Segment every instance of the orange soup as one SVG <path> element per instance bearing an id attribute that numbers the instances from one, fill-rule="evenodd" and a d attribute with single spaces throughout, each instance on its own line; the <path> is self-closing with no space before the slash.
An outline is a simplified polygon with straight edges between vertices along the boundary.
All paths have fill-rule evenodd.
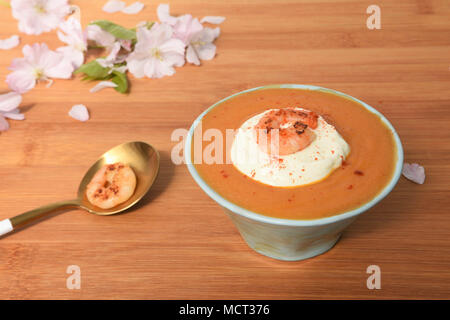
<path id="1" fill-rule="evenodd" d="M 319 115 L 334 127 L 350 147 L 350 151 L 340 165 L 324 178 L 317 182 L 300 186 L 284 187 L 274 186 L 259 182 L 244 174 L 232 163 L 194 164 L 197 171 L 204 181 L 221 196 L 233 203 L 256 213 L 278 218 L 307 220 L 328 217 L 354 209 L 368 202 L 378 194 L 391 180 L 397 159 L 397 152 L 393 134 L 377 115 L 372 113 L 355 101 L 325 91 L 296 89 L 272 88 L 253 91 L 238 95 L 223 102 L 212 109 L 202 119 L 202 130 L 217 129 L 226 137 L 226 129 L 238 129 L 248 119 L 269 109 L 296 108 L 304 108 Z M 223 154 L 230 153 L 231 143 L 223 143 Z M 203 142 L 202 147 L 204 151 L 208 143 Z M 194 141 L 192 147 L 192 157 L 194 157 Z"/>

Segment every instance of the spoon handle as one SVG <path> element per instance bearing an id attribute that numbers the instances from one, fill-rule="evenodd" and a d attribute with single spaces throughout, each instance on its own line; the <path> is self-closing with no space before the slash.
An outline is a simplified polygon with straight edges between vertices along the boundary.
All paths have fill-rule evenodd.
<path id="1" fill-rule="evenodd" d="M 79 207 L 79 203 L 78 198 L 74 200 L 62 201 L 43 206 L 38 208 L 21 214 L 11 218 L 0 221 L 0 236 L 4 235 L 35 220 L 41 217 L 46 214 L 62 208 L 72 208 Z"/>

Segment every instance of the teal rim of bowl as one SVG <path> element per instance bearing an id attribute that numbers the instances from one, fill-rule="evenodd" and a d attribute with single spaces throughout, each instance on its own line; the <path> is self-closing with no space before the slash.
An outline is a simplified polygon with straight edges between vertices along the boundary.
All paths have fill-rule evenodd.
<path id="1" fill-rule="evenodd" d="M 368 210 L 388 195 L 396 185 L 401 175 L 403 164 L 403 148 L 399 136 L 392 125 L 379 111 L 360 100 L 344 93 L 330 89 L 312 85 L 284 84 L 274 85 L 262 86 L 242 91 L 229 96 L 217 102 L 203 112 L 193 123 L 188 133 L 184 150 L 185 156 L 185 162 L 191 175 L 198 184 L 203 190 L 203 191 L 220 205 L 233 212 L 252 220 L 256 220 L 265 223 L 288 226 L 312 226 L 328 224 L 356 216 Z M 223 197 L 211 188 L 200 176 L 191 160 L 191 149 L 194 130 L 201 121 L 205 115 L 217 106 L 230 99 L 239 95 L 258 90 L 273 89 L 281 88 L 311 90 L 316 90 L 334 94 L 354 101 L 360 104 L 371 112 L 380 117 L 384 124 L 390 129 L 395 141 L 397 152 L 397 160 L 394 173 L 389 183 L 373 199 L 359 207 L 352 210 L 324 218 L 306 220 L 277 218 L 268 216 L 248 210 L 233 203 Z"/>

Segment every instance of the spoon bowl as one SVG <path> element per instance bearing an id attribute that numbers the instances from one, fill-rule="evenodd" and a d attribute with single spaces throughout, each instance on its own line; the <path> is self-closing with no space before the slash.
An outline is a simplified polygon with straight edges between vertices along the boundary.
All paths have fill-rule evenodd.
<path id="1" fill-rule="evenodd" d="M 0 221 L 0 236 L 4 235 L 37 219 L 48 213 L 64 208 L 80 208 L 97 215 L 110 215 L 122 212 L 128 209 L 141 200 L 148 191 L 154 182 L 158 174 L 159 170 L 160 156 L 156 149 L 144 142 L 135 141 L 122 144 L 111 149 L 102 155 L 89 169 L 84 176 L 79 186 L 77 198 L 72 200 L 62 201 L 43 206 L 33 210 L 23 213 L 12 218 Z M 137 179 L 136 188 L 133 194 L 127 201 L 109 209 L 103 209 L 93 205 L 88 200 L 86 196 L 86 190 L 87 186 L 97 171 L 105 165 L 115 163 L 120 162 L 130 166 L 133 170 Z"/>
<path id="2" fill-rule="evenodd" d="M 148 191 L 154 182 L 159 172 L 159 167 L 160 157 L 157 151 L 150 145 L 144 142 L 129 142 L 117 146 L 104 153 L 91 167 L 86 173 L 81 182 L 78 189 L 78 196 L 79 206 L 91 213 L 99 215 L 109 215 L 121 212 L 135 205 Z M 86 189 L 88 184 L 99 169 L 105 165 L 116 163 L 117 161 L 130 166 L 133 170 L 136 176 L 137 180 L 136 188 L 132 196 L 125 202 L 109 209 L 103 209 L 93 205 L 89 202 L 86 196 Z"/>

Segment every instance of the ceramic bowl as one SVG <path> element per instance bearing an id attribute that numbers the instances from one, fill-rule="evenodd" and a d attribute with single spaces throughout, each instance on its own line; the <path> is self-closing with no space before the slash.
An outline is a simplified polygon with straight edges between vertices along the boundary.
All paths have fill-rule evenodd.
<path id="1" fill-rule="evenodd" d="M 205 192 L 222 207 L 229 216 L 238 229 L 242 237 L 251 248 L 264 255 L 281 260 L 301 260 L 313 257 L 323 253 L 332 248 L 339 239 L 342 233 L 358 216 L 372 207 L 384 198 L 395 186 L 401 174 L 403 159 L 403 151 L 401 142 L 395 130 L 388 120 L 374 108 L 359 100 L 346 94 L 333 90 L 315 86 L 307 85 L 284 84 L 259 87 L 243 91 L 230 96 L 216 103 L 202 113 L 194 122 L 187 136 L 185 147 L 185 161 L 189 171 L 194 179 Z M 194 130 L 205 115 L 223 102 L 238 95 L 257 90 L 267 89 L 268 88 L 285 88 L 309 90 L 318 90 L 331 93 L 356 101 L 363 107 L 380 117 L 380 118 L 392 132 L 396 144 L 397 160 L 394 173 L 390 181 L 379 194 L 370 201 L 355 209 L 334 216 L 312 220 L 296 220 L 275 218 L 252 212 L 229 201 L 216 192 L 201 178 L 191 160 L 191 147 Z"/>

